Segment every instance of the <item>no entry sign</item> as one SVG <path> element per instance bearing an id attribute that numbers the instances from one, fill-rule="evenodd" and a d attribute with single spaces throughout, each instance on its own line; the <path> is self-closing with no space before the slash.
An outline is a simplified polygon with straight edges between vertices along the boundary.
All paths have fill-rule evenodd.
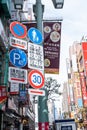
<path id="1" fill-rule="evenodd" d="M 42 73 L 40 71 L 36 70 L 33 70 L 29 73 L 28 78 L 29 82 L 32 87 L 38 89 L 43 87 L 44 83 L 44 77 Z"/>
<path id="2" fill-rule="evenodd" d="M 25 38 L 27 34 L 27 30 L 26 26 L 20 23 L 20 22 L 15 21 L 11 23 L 10 26 L 10 30 L 13 35 L 17 38 Z"/>

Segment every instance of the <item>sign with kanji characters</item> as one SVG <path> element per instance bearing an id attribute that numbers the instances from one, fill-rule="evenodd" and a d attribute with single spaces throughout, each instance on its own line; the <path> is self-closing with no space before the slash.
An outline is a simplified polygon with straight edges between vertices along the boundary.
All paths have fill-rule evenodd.
<path id="1" fill-rule="evenodd" d="M 60 49 L 61 33 L 61 22 L 53 21 L 47 21 L 43 23 L 44 40 L 44 67 L 45 73 L 54 74 L 59 74 L 59 70 L 60 54 Z"/>
<path id="2" fill-rule="evenodd" d="M 44 66 L 43 53 L 43 47 L 39 45 L 33 44 L 29 42 L 28 45 L 28 68 L 42 70 L 44 70 Z"/>
<path id="3" fill-rule="evenodd" d="M 9 80 L 10 82 L 14 82 L 18 83 L 27 84 L 27 70 L 14 67 L 9 67 Z"/>
<path id="4" fill-rule="evenodd" d="M 33 95 L 44 96 L 45 96 L 45 91 L 43 90 L 32 89 L 28 89 L 29 94 Z"/>
<path id="5" fill-rule="evenodd" d="M 10 46 L 18 48 L 25 50 L 27 50 L 27 41 L 19 39 L 14 37 L 10 37 Z"/>
<path id="6" fill-rule="evenodd" d="M 19 94 L 19 83 L 11 82 L 10 85 L 10 94 L 15 95 L 15 94 Z"/>
<path id="7" fill-rule="evenodd" d="M 25 101 L 26 99 L 26 92 L 25 85 L 21 84 L 19 86 L 19 101 Z"/>

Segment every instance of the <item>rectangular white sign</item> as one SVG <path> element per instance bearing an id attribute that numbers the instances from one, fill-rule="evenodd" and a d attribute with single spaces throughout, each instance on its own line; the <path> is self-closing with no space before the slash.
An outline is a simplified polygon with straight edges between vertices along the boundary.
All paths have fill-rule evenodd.
<path id="1" fill-rule="evenodd" d="M 19 83 L 11 82 L 10 87 L 10 94 L 18 94 L 19 92 Z"/>
<path id="2" fill-rule="evenodd" d="M 45 96 L 45 92 L 46 91 L 42 90 L 37 89 L 39 90 L 35 89 L 28 89 L 29 94 L 41 96 Z"/>
<path id="3" fill-rule="evenodd" d="M 35 44 L 33 44 L 29 42 L 28 45 L 28 67 L 32 69 L 44 70 L 44 66 L 43 53 L 43 47 L 39 45 Z"/>
<path id="4" fill-rule="evenodd" d="M 18 83 L 27 84 L 27 70 L 14 67 L 9 67 L 9 82 L 14 82 Z"/>
<path id="5" fill-rule="evenodd" d="M 12 37 L 10 37 L 10 45 L 14 47 L 19 48 L 25 50 L 27 50 L 27 41 L 19 39 Z"/>

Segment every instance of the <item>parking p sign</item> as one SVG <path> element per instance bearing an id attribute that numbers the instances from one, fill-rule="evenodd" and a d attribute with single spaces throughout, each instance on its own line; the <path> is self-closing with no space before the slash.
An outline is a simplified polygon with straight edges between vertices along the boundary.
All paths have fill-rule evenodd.
<path id="1" fill-rule="evenodd" d="M 14 66 L 19 67 L 24 67 L 27 63 L 27 56 L 25 52 L 20 49 L 12 49 L 10 52 L 9 56 L 10 60 L 10 61 Z"/>

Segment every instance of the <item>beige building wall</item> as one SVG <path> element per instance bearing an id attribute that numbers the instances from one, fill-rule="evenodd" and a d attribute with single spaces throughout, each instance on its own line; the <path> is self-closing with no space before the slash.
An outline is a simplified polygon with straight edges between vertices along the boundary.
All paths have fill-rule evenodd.
<path id="1" fill-rule="evenodd" d="M 68 112 L 69 110 L 68 106 L 69 108 L 68 104 L 69 106 L 68 101 L 69 95 L 67 94 L 69 94 L 68 90 L 69 92 L 68 87 L 68 83 L 66 81 L 63 85 L 63 92 L 62 96 L 63 94 L 62 105 L 62 111 L 64 112 Z"/>

